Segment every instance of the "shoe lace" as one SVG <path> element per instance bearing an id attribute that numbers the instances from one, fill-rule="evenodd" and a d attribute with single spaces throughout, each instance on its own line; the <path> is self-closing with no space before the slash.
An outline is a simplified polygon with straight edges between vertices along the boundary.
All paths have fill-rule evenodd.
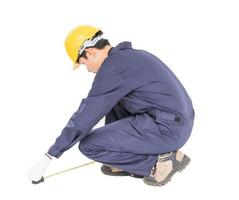
<path id="1" fill-rule="evenodd" d="M 171 153 L 161 154 L 161 158 L 158 158 L 160 159 L 156 161 L 153 167 L 151 172 L 152 176 L 155 176 L 157 172 L 157 162 L 160 161 L 162 162 L 168 160 L 173 154 L 173 152 L 169 152 Z"/>
<path id="2" fill-rule="evenodd" d="M 157 161 L 156 161 L 152 169 L 152 172 L 151 172 L 153 176 L 155 176 L 157 171 Z"/>

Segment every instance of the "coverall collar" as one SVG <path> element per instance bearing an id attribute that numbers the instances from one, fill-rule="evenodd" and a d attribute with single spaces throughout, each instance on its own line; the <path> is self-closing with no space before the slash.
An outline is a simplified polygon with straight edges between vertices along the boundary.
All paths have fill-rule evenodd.
<path id="1" fill-rule="evenodd" d="M 108 53 L 108 55 L 111 55 L 120 50 L 127 49 L 131 49 L 132 47 L 132 46 L 131 42 L 123 42 L 119 43 L 116 47 L 112 47 Z"/>

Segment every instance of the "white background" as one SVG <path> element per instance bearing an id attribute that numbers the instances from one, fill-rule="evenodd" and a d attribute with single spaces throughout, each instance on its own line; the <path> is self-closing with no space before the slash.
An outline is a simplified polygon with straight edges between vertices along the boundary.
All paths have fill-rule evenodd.
<path id="1" fill-rule="evenodd" d="M 32 199 L 36 200 L 51 199 L 157 199 L 238 199 L 238 181 L 239 177 L 238 152 L 238 101 L 238 74 L 239 31 L 238 29 L 239 7 L 236 1 L 229 0 L 221 1 L 200 0 L 162 1 L 157 0 L 137 1 L 124 0 L 116 1 L 76 0 L 43 0 L 39 1 L 27 0 L 1 0 L 0 5 L 0 131 L 1 136 L 0 155 L 1 162 L 0 167 L 0 199 Z M 122 41 L 131 41 L 135 48 L 147 50 L 155 54 L 172 69 L 184 85 L 192 99 L 196 113 L 195 124 L 191 137 L 182 150 L 190 156 L 192 161 L 183 173 L 176 174 L 170 183 L 163 187 L 152 187 L 144 185 L 141 179 L 123 178 L 108 177 L 101 174 L 99 163 L 47 179 L 43 184 L 33 185 L 24 177 L 26 172 L 52 144 L 66 124 L 71 115 L 78 107 L 82 98 L 86 97 L 95 74 L 90 74 L 84 66 L 74 73 L 72 69 L 72 63 L 65 53 L 64 44 L 65 37 L 70 30 L 80 24 L 88 24 L 101 27 L 113 46 Z M 54 161 L 45 175 L 90 161 L 80 153 L 76 146 L 64 153 L 60 159 Z M 97 126 L 104 125 L 102 120 Z"/>

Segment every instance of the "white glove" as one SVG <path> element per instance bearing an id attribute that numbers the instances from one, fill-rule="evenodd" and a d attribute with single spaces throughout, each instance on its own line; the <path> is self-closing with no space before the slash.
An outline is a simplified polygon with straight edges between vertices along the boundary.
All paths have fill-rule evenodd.
<path id="1" fill-rule="evenodd" d="M 52 161 L 52 156 L 48 155 L 50 154 L 45 153 L 43 157 L 29 169 L 27 173 L 27 177 L 33 182 L 31 183 L 38 183 L 43 181 L 44 179 L 43 180 L 43 175 L 45 171 L 49 166 Z"/>

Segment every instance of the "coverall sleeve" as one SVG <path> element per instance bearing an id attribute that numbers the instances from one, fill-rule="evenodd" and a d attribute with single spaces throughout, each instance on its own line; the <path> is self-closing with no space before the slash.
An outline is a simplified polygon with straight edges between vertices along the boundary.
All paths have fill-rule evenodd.
<path id="1" fill-rule="evenodd" d="M 119 75 L 109 69 L 105 68 L 96 74 L 92 87 L 87 96 L 87 98 L 82 99 L 81 103 L 78 109 L 72 116 L 68 122 L 66 126 L 58 137 L 55 142 L 50 148 L 47 152 L 52 156 L 58 158 L 67 150 L 69 149 L 75 144 L 80 141 L 89 134 L 91 130 L 99 121 L 101 119 L 116 105 L 118 101 L 130 92 L 129 86 L 127 86 Z"/>

